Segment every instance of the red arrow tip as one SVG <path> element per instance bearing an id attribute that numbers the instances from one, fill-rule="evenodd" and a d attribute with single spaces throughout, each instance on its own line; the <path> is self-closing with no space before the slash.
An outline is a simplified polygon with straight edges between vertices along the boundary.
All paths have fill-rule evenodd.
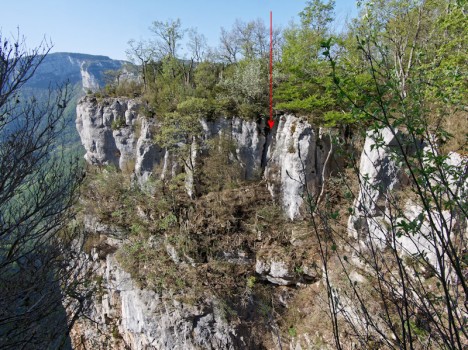
<path id="1" fill-rule="evenodd" d="M 274 120 L 270 119 L 267 121 L 267 122 L 270 129 L 273 129 L 274 124 Z"/>

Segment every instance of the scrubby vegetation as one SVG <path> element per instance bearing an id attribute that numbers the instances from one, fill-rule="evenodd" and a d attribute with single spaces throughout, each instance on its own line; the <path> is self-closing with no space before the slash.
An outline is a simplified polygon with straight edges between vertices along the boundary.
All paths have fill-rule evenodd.
<path id="1" fill-rule="evenodd" d="M 299 16 L 300 21 L 282 30 L 276 28 L 273 34 L 274 48 L 274 100 L 277 113 L 287 111 L 306 116 L 316 125 L 342 126 L 359 122 L 368 125 L 366 116 L 354 112 L 369 103 L 369 97 L 379 95 L 372 81 L 376 78 L 366 67 L 367 58 L 361 47 L 366 43 L 374 43 L 389 53 L 388 60 L 381 62 L 392 77 L 378 76 L 378 80 L 392 78 L 399 86 L 385 86 L 388 98 L 392 92 L 398 90 L 400 98 L 405 98 L 408 88 L 419 78 L 419 97 L 427 98 L 425 120 L 436 128 L 442 123 L 456 136 L 456 141 L 446 141 L 448 150 L 466 151 L 466 135 L 461 135 L 455 126 L 466 119 L 463 108 L 467 87 L 466 80 L 466 29 L 464 25 L 466 5 L 463 1 L 425 1 L 420 4 L 413 1 L 393 1 L 388 4 L 362 1 L 360 17 L 351 21 L 342 33 L 332 31 L 334 1 L 309 1 Z M 228 30 L 222 29 L 219 46 L 215 48 L 207 47 L 205 37 L 193 29 L 186 29 L 179 20 L 155 21 L 151 28 L 152 40 L 129 41 L 128 58 L 140 67 L 141 83 L 126 80 L 118 73 L 109 73 L 110 83 L 98 96 L 142 96 L 149 104 L 149 109 L 159 117 L 174 114 L 178 119 L 234 115 L 254 119 L 268 114 L 268 86 L 269 30 L 261 20 L 245 22 L 239 20 Z M 187 36 L 187 54 L 181 55 L 179 47 Z M 346 87 L 346 94 L 337 87 L 337 82 Z M 334 57 L 331 65 L 327 56 Z"/>
<path id="2" fill-rule="evenodd" d="M 255 120 L 268 113 L 268 32 L 261 21 L 236 22 L 230 31 L 222 30 L 220 44 L 216 49 L 207 49 L 202 35 L 192 31 L 189 38 L 190 57 L 180 57 L 177 48 L 186 31 L 179 21 L 153 22 L 154 42 L 130 42 L 129 56 L 141 67 L 142 83 L 132 87 L 148 104 L 148 119 L 156 115 L 159 123 L 154 141 L 172 152 L 195 173 L 197 191 L 191 199 L 186 193 L 183 175 L 164 180 L 154 180 L 149 191 L 135 187 L 126 176 L 112 169 L 98 171 L 90 177 L 84 194 L 85 212 L 108 224 L 120 227 L 129 236 L 117 253 L 119 261 L 141 286 L 158 291 L 171 290 L 177 298 L 196 303 L 207 291 L 225 303 L 226 317 L 238 318 L 246 324 L 260 320 L 252 329 L 261 337 L 262 330 L 280 328 L 280 336 L 289 339 L 304 333 L 315 334 L 314 344 L 327 343 L 342 349 L 349 338 L 362 348 L 417 349 L 453 348 L 462 349 L 466 346 L 466 270 L 466 203 L 463 199 L 466 168 L 447 165 L 450 152 L 467 155 L 467 58 L 466 1 L 416 1 L 406 0 L 361 2 L 361 17 L 350 22 L 346 31 L 335 34 L 331 29 L 334 1 L 312 0 L 300 14 L 300 23 L 275 33 L 275 104 L 278 114 L 287 111 L 305 116 L 312 125 L 338 128 L 345 137 L 335 137 L 335 155 L 341 158 L 340 173 L 328 179 L 321 194 L 306 193 L 310 222 L 287 222 L 259 178 L 246 182 L 241 167 L 232 160 L 233 144 L 219 137 L 203 145 L 206 149 L 196 168 L 190 166 L 190 148 L 202 131 L 198 120 L 234 115 Z M 371 252 L 360 249 L 360 240 L 351 238 L 347 229 L 349 216 L 354 213 L 360 185 L 366 184 L 365 174 L 359 174 L 357 159 L 366 131 L 378 132 L 385 128 L 392 131 L 398 143 L 390 157 L 405 173 L 405 186 L 385 195 L 376 205 L 386 219 L 375 226 L 390 234 L 383 248 L 371 246 Z M 322 289 L 279 289 L 258 278 L 254 272 L 254 260 L 278 256 L 293 267 L 300 283 L 309 284 L 304 269 L 311 266 L 323 282 Z M 435 269 L 423 251 L 402 257 L 396 245 L 401 236 L 412 240 L 423 235 L 437 251 L 439 265 L 449 264 L 450 275 Z M 408 199 L 425 210 L 416 218 L 403 220 Z M 458 223 L 447 237 L 439 226 L 452 227 L 452 219 Z M 383 138 L 378 136 L 372 149 L 385 148 Z M 425 216 L 430 222 L 430 233 L 421 231 Z M 107 94 L 116 94 L 120 87 L 107 87 Z M 324 314 L 332 316 L 317 330 Z M 450 188 L 449 180 L 459 182 L 455 191 Z M 295 145 L 291 144 L 287 152 L 296 153 Z M 301 243 L 295 246 L 293 237 L 300 237 Z"/>
<path id="3" fill-rule="evenodd" d="M 255 263 L 257 255 L 283 254 L 285 261 L 296 267 L 297 280 L 307 284 L 312 281 L 300 278 L 304 273 L 300 267 L 311 261 L 310 248 L 314 245 L 312 236 L 304 233 L 301 246 L 293 247 L 290 242 L 290 234 L 293 229 L 305 232 L 306 223 L 292 223 L 285 218 L 280 208 L 275 204 L 263 183 L 243 180 L 243 174 L 228 165 L 230 161 L 225 152 L 219 153 L 219 146 L 224 140 L 213 140 L 213 150 L 203 158 L 200 170 L 203 185 L 197 199 L 188 198 L 182 177 L 178 176 L 166 181 L 158 180 L 145 187 L 152 190 L 146 191 L 133 184 L 127 176 L 111 167 L 100 169 L 90 169 L 82 195 L 82 215 L 89 215 L 125 234 L 124 243 L 115 253 L 118 261 L 140 287 L 150 289 L 184 302 L 194 304 L 202 302 L 207 295 L 215 296 L 220 303 L 227 319 L 242 321 L 243 327 L 252 326 L 247 330 L 253 344 L 265 340 L 264 334 L 269 331 L 278 315 L 288 312 L 275 296 L 277 290 L 255 275 Z M 91 235 L 85 246 L 89 249 L 102 250 L 102 242 Z M 287 337 L 288 331 L 285 323 L 279 331 Z"/>

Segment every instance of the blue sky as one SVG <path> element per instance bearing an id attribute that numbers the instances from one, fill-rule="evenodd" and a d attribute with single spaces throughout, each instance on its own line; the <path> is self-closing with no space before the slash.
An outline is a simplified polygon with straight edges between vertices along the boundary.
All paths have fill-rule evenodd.
<path id="1" fill-rule="evenodd" d="M 20 27 L 20 33 L 25 36 L 28 46 L 32 47 L 38 44 L 44 36 L 52 41 L 54 45 L 52 52 L 75 52 L 104 55 L 117 59 L 126 59 L 125 53 L 129 39 L 145 39 L 150 37 L 149 27 L 154 20 L 163 20 L 180 18 L 184 27 L 195 27 L 207 37 L 209 46 L 217 46 L 221 26 L 229 29 L 237 18 L 247 21 L 258 18 L 264 19 L 265 23 L 269 23 L 269 10 L 273 11 L 274 26 L 286 27 L 291 20 L 299 20 L 297 15 L 305 6 L 307 0 L 196 0 L 39 0 L 13 0 L 2 3 L 2 17 L 0 26 L 3 36 L 8 36 L 12 33 L 16 33 L 16 28 Z M 336 0 L 336 26 L 340 27 L 346 19 L 356 15 L 355 0 Z"/>

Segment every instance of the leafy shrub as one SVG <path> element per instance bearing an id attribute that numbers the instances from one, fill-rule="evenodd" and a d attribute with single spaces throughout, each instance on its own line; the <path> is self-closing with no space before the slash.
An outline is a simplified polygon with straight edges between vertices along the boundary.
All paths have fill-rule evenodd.
<path id="1" fill-rule="evenodd" d="M 126 122 L 124 118 L 117 118 L 112 121 L 111 126 L 112 130 L 118 130 L 126 126 Z"/>
<path id="2" fill-rule="evenodd" d="M 176 223 L 177 225 L 177 217 L 172 213 L 168 213 L 164 218 L 160 220 L 159 224 L 159 228 L 162 230 L 167 230 L 171 227 L 175 226 Z"/>
<path id="3" fill-rule="evenodd" d="M 123 80 L 117 85 L 115 89 L 115 93 L 116 97 L 124 96 L 129 97 L 136 97 L 141 96 L 142 92 L 142 84 L 133 80 Z"/>
<path id="4" fill-rule="evenodd" d="M 288 330 L 288 334 L 292 337 L 296 337 L 297 335 L 297 331 L 295 327 L 293 326 L 291 326 Z"/>
<path id="5" fill-rule="evenodd" d="M 103 89 L 94 93 L 94 97 L 127 97 L 132 98 L 137 97 L 142 95 L 142 84 L 136 81 L 132 80 L 122 80 L 117 83 L 113 83 L 105 85 Z"/>
<path id="6" fill-rule="evenodd" d="M 249 276 L 247 279 L 247 288 L 252 289 L 255 285 L 256 281 L 256 277 L 254 276 Z"/>
<path id="7" fill-rule="evenodd" d="M 209 100 L 205 98 L 189 97 L 188 99 L 182 102 L 177 105 L 177 111 L 182 115 L 188 115 L 193 116 L 199 119 L 204 118 L 210 118 L 213 116 L 214 108 L 213 104 Z"/>

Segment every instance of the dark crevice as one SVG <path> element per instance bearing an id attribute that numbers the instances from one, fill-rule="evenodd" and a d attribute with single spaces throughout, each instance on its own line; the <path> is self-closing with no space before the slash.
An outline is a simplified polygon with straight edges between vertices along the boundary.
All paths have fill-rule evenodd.
<path id="1" fill-rule="evenodd" d="M 199 315 L 196 315 L 194 316 L 192 321 L 193 327 L 192 329 L 196 329 L 198 324 L 200 320 L 210 314 L 209 312 Z"/>
<path id="2" fill-rule="evenodd" d="M 264 128 L 265 141 L 263 145 L 262 153 L 261 158 L 261 163 L 260 165 L 262 170 L 261 173 L 262 177 L 264 174 L 264 172 L 268 162 L 267 156 L 270 144 L 271 144 L 273 134 L 273 130 L 266 126 Z M 275 131 L 276 133 L 276 129 L 274 129 Z M 263 121 L 262 124 L 264 123 Z"/>

